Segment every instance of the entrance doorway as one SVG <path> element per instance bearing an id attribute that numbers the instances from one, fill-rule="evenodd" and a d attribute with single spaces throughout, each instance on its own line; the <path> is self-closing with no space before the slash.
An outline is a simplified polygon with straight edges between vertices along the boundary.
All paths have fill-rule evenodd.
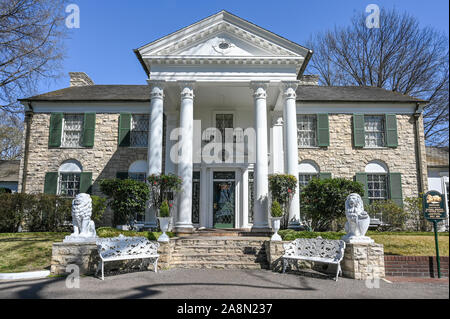
<path id="1" fill-rule="evenodd" d="M 235 223 L 235 172 L 213 172 L 213 228 L 233 228 Z"/>

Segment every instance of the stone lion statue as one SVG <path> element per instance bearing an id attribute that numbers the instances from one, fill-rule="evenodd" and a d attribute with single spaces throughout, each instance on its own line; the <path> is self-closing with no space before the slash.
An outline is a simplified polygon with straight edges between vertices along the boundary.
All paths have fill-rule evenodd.
<path id="1" fill-rule="evenodd" d="M 84 241 L 87 239 L 97 238 L 96 237 L 95 223 L 91 220 L 92 210 L 92 200 L 89 194 L 79 193 L 72 202 L 72 219 L 74 231 L 70 236 L 66 236 L 66 239 L 63 241 Z"/>
<path id="2" fill-rule="evenodd" d="M 374 242 L 370 237 L 366 237 L 365 235 L 368 229 L 370 222 L 370 217 L 366 211 L 364 211 L 364 206 L 363 201 L 360 195 L 355 193 L 351 193 L 346 199 L 345 206 L 345 212 L 347 219 L 345 226 L 345 230 L 347 233 L 342 239 L 348 242 Z"/>

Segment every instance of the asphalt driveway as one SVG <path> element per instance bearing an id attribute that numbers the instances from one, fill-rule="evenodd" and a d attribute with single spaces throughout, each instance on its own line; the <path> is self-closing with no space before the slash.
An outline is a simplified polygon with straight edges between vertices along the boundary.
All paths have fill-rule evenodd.
<path id="1" fill-rule="evenodd" d="M 36 280 L 8 281 L 0 281 L 0 298 L 69 298 L 73 299 L 100 298 L 131 298 L 230 299 L 255 298 L 260 299 L 293 298 L 297 299 L 314 298 L 325 298 L 329 299 L 340 298 L 376 298 L 385 299 L 401 298 L 412 299 L 416 298 L 449 299 L 449 289 L 448 280 L 431 282 L 388 282 L 381 280 L 377 289 L 377 283 L 340 278 L 338 282 L 328 279 L 305 276 L 293 273 L 280 274 L 267 270 L 249 270 L 171 269 L 156 273 L 149 271 L 137 272 L 106 276 L 104 281 L 88 276 L 80 278 L 79 288 L 66 288 L 66 277 L 49 278 Z"/>

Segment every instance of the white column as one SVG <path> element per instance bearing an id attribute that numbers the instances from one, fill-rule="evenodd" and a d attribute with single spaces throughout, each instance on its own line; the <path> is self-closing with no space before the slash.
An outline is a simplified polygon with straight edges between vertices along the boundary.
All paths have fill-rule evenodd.
<path id="1" fill-rule="evenodd" d="M 182 180 L 181 190 L 179 194 L 178 217 L 175 225 L 177 232 L 192 232 L 193 228 L 192 221 L 192 182 L 193 160 L 193 98 L 194 100 L 193 88 L 194 82 L 180 82 L 181 94 L 180 117 L 180 150 L 178 160 L 178 175 Z"/>
<path id="2" fill-rule="evenodd" d="M 284 162 L 283 139 L 283 117 L 281 112 L 273 112 L 272 117 L 271 143 L 271 167 L 273 173 L 284 173 Z"/>
<path id="3" fill-rule="evenodd" d="M 154 174 L 162 174 L 162 155 L 163 151 L 162 147 L 163 141 L 163 110 L 164 88 L 164 81 L 148 81 L 150 88 L 150 100 L 151 98 L 150 107 L 149 127 L 148 142 L 148 152 L 147 159 L 148 167 L 147 176 Z M 145 214 L 145 227 L 153 228 L 158 226 L 156 216 L 157 208 L 152 206 L 150 201 L 147 206 Z"/>
<path id="4" fill-rule="evenodd" d="M 254 181 L 255 190 L 254 207 L 254 218 L 252 230 L 253 231 L 269 230 L 268 217 L 268 165 L 267 134 L 267 109 L 266 96 L 267 82 L 252 82 L 251 86 L 254 92 L 253 96 L 254 98 L 255 115 L 256 147 L 256 157 Z"/>
<path id="5" fill-rule="evenodd" d="M 286 158 L 286 169 L 287 173 L 296 177 L 297 179 L 296 191 L 291 201 L 289 212 L 289 228 L 298 229 L 300 228 L 300 213 L 299 196 L 298 173 L 298 153 L 297 130 L 296 101 L 296 89 L 298 85 L 298 81 L 292 81 L 290 82 L 283 82 L 281 88 L 284 100 L 284 114 L 285 118 L 284 121 L 286 128 L 285 132 L 286 146 L 285 150 Z"/>

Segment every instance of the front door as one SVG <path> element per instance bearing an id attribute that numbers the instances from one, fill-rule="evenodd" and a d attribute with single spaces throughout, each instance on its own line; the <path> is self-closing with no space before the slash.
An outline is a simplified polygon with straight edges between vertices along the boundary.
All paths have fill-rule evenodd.
<path id="1" fill-rule="evenodd" d="M 233 228 L 235 219 L 235 189 L 234 172 L 214 172 L 213 191 L 213 220 L 214 228 Z"/>

